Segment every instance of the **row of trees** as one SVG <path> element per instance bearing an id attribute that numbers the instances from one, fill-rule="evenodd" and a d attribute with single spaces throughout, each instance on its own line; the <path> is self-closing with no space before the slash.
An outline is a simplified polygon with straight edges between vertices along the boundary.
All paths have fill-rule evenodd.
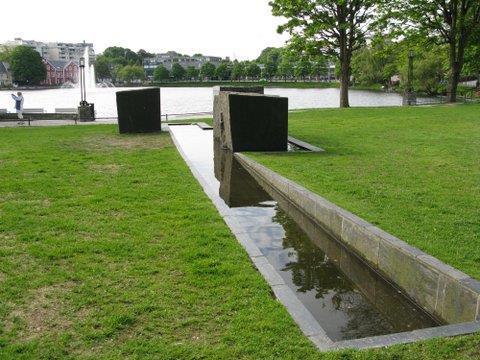
<path id="1" fill-rule="evenodd" d="M 223 61 L 217 66 L 209 62 L 204 63 L 199 70 L 193 66 L 184 67 L 179 63 L 174 63 L 171 69 L 161 66 L 155 69 L 152 75 L 154 80 L 158 82 L 173 80 L 241 80 L 248 79 L 253 80 L 262 78 L 270 80 L 274 78 L 289 79 L 321 78 L 328 74 L 328 62 L 326 56 L 313 56 L 306 54 L 296 54 L 293 48 L 272 48 L 264 49 L 258 59 L 251 61 Z M 106 49 L 103 54 L 98 56 L 95 65 L 98 80 L 109 79 L 126 82 L 143 81 L 146 77 L 142 64 L 145 58 L 154 56 L 143 49 L 136 53 L 127 48 L 117 47 L 111 47 Z"/>
<path id="2" fill-rule="evenodd" d="M 447 87 L 448 99 L 451 103 L 456 101 L 458 84 L 468 55 L 478 50 L 478 40 L 476 36 L 480 27 L 480 1 L 476 0 L 272 0 L 270 4 L 274 15 L 283 17 L 288 20 L 277 29 L 281 33 L 290 33 L 290 46 L 300 53 L 306 53 L 315 56 L 320 54 L 334 58 L 338 61 L 341 86 L 340 107 L 349 107 L 348 92 L 352 70 L 352 60 L 356 51 L 360 51 L 368 42 L 375 30 L 397 42 L 405 37 L 418 37 L 432 45 L 443 46 L 448 59 L 448 78 Z"/>

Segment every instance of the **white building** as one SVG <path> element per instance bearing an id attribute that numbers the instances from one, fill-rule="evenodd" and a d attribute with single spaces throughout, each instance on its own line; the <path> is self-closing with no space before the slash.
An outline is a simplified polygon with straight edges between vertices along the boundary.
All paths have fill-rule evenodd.
<path id="1" fill-rule="evenodd" d="M 36 51 L 45 59 L 51 61 L 58 61 L 62 60 L 67 61 L 71 60 L 78 61 L 85 53 L 85 48 L 89 47 L 89 54 L 91 63 L 95 60 L 95 54 L 93 46 L 93 43 L 88 43 L 84 42 L 80 43 L 47 42 L 42 42 L 31 40 L 24 40 L 21 38 L 16 38 L 12 41 L 10 41 L 5 44 L 7 46 L 17 46 L 21 45 L 30 47 Z"/>
<path id="2" fill-rule="evenodd" d="M 223 59 L 220 57 L 198 55 L 190 56 L 186 55 L 182 55 L 172 51 L 165 53 L 157 54 L 152 58 L 146 58 L 144 61 L 144 68 L 147 74 L 152 74 L 155 69 L 159 66 L 163 66 L 170 71 L 175 63 L 179 64 L 186 69 L 189 67 L 193 67 L 199 70 L 205 63 L 209 62 L 217 67 L 221 63 Z"/>

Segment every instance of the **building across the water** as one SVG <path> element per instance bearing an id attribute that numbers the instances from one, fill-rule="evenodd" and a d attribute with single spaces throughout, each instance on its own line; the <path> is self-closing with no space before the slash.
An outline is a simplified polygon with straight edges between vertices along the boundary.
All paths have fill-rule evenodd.
<path id="1" fill-rule="evenodd" d="M 152 75 L 154 70 L 159 66 L 163 66 L 169 71 L 172 69 L 173 65 L 177 63 L 186 69 L 189 67 L 193 67 L 198 70 L 206 63 L 211 63 L 217 67 L 223 60 L 221 57 L 211 56 L 206 56 L 198 54 L 192 56 L 179 54 L 171 50 L 170 52 L 158 54 L 151 58 L 146 58 L 144 61 L 144 68 L 147 74 L 148 75 Z"/>
<path id="2" fill-rule="evenodd" d="M 79 63 L 74 60 L 49 60 L 43 59 L 47 70 L 47 77 L 45 81 L 44 80 L 44 85 L 62 85 L 66 83 L 70 83 L 74 84 L 78 82 L 79 68 Z"/>
<path id="3" fill-rule="evenodd" d="M 52 42 L 43 42 L 32 40 L 25 40 L 21 38 L 16 38 L 12 41 L 5 42 L 5 46 L 17 46 L 21 45 L 30 47 L 39 53 L 41 57 L 47 60 L 52 61 L 73 60 L 77 61 L 85 55 L 85 49 L 88 48 L 90 62 L 94 62 L 95 58 L 95 53 L 93 43 L 88 43 L 84 42 L 78 43 Z"/>

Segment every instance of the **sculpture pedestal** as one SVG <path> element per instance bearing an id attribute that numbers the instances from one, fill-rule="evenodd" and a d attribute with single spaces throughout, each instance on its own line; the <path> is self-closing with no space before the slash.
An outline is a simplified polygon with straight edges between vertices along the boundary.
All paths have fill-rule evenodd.
<path id="1" fill-rule="evenodd" d="M 116 98 L 118 117 L 119 133 L 142 133 L 157 132 L 161 131 L 161 116 L 160 93 L 160 88 L 145 88 L 147 89 L 120 91 L 116 93 Z"/>
<path id="2" fill-rule="evenodd" d="M 94 104 L 92 103 L 93 104 L 85 103 L 87 104 L 83 104 L 78 107 L 78 120 L 81 122 L 86 122 L 95 121 L 95 115 Z"/>
<path id="3" fill-rule="evenodd" d="M 220 141 L 220 146 L 225 149 L 235 152 L 250 151 L 287 151 L 288 141 L 288 98 L 247 93 L 220 92 L 214 99 L 214 138 Z"/>

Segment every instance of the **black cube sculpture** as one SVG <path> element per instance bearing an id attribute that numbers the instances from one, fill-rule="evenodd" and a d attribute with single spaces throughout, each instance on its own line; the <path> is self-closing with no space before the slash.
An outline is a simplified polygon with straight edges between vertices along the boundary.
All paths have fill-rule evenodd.
<path id="1" fill-rule="evenodd" d="M 250 93 L 260 94 L 264 94 L 264 86 L 215 86 L 213 92 L 214 98 L 222 92 Z M 217 110 L 220 108 L 215 105 L 216 100 L 214 100 L 213 115 L 214 123 L 220 121 L 220 114 Z M 214 138 L 220 138 L 220 132 L 219 127 L 214 127 Z"/>
<path id="2" fill-rule="evenodd" d="M 288 145 L 288 98 L 247 93 L 242 93 L 220 92 L 214 99 L 214 136 L 220 143 L 222 148 L 230 150 L 234 152 L 249 151 L 287 151 Z"/>
<path id="3" fill-rule="evenodd" d="M 148 89 L 122 91 L 116 92 L 116 97 L 119 129 L 120 133 L 144 133 L 161 131 L 161 118 L 160 95 L 160 88 L 146 88 Z"/>

